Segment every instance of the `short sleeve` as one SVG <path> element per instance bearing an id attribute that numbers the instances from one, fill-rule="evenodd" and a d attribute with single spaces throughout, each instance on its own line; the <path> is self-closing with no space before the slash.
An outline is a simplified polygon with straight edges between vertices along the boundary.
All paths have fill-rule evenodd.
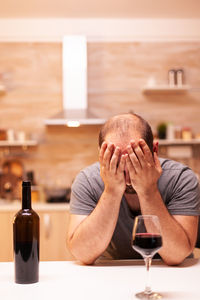
<path id="1" fill-rule="evenodd" d="M 200 215 L 200 190 L 198 181 L 197 177 L 194 172 L 190 169 L 189 168 L 185 168 L 179 173 L 178 173 L 174 181 L 172 192 L 167 206 L 170 213 L 176 215 L 192 215 L 196 216 Z"/>
<path id="2" fill-rule="evenodd" d="M 70 202 L 70 213 L 74 214 L 83 215 L 88 215 L 93 211 L 96 206 L 97 201 L 95 198 L 93 190 L 91 185 L 87 177 L 84 172 L 85 171 L 81 171 L 77 176 L 72 184 Z"/>

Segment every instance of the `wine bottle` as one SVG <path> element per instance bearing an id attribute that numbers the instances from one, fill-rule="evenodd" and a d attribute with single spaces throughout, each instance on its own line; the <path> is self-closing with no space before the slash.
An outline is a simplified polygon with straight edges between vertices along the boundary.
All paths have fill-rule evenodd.
<path id="1" fill-rule="evenodd" d="M 21 284 L 36 283 L 39 279 L 39 217 L 37 213 L 32 209 L 31 204 L 31 181 L 22 181 L 22 209 L 15 215 L 13 225 L 13 238 L 14 254 L 15 276 L 15 282 Z"/>

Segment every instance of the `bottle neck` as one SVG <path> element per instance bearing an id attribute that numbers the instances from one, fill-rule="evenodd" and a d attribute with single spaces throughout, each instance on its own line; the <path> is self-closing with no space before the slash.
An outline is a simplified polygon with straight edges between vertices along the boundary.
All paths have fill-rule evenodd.
<path id="1" fill-rule="evenodd" d="M 31 187 L 29 186 L 27 187 L 23 187 L 22 190 L 22 209 L 31 209 Z"/>

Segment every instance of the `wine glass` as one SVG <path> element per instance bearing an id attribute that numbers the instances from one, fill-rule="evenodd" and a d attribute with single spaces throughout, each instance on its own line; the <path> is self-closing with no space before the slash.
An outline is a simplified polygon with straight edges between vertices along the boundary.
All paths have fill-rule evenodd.
<path id="1" fill-rule="evenodd" d="M 160 229 L 160 225 L 158 217 L 154 215 L 141 215 L 136 217 L 133 228 L 132 239 L 132 245 L 133 249 L 141 254 L 144 259 L 147 271 L 146 286 L 144 291 L 136 294 L 136 297 L 140 299 L 161 299 L 162 297 L 161 295 L 155 292 L 152 292 L 149 282 L 149 270 L 153 256 L 162 246 L 162 238 Z"/>

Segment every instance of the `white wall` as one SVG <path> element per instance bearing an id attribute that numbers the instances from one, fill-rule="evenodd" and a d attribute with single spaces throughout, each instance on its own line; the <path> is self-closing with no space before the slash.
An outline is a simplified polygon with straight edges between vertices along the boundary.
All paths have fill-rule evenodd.
<path id="1" fill-rule="evenodd" d="M 128 41 L 135 40 L 156 41 L 154 40 L 163 41 L 195 41 L 200 40 L 200 19 L 0 19 L 0 41 L 49 41 L 56 42 L 61 41 L 63 36 L 69 34 L 83 34 L 87 36 L 88 41 Z"/>

